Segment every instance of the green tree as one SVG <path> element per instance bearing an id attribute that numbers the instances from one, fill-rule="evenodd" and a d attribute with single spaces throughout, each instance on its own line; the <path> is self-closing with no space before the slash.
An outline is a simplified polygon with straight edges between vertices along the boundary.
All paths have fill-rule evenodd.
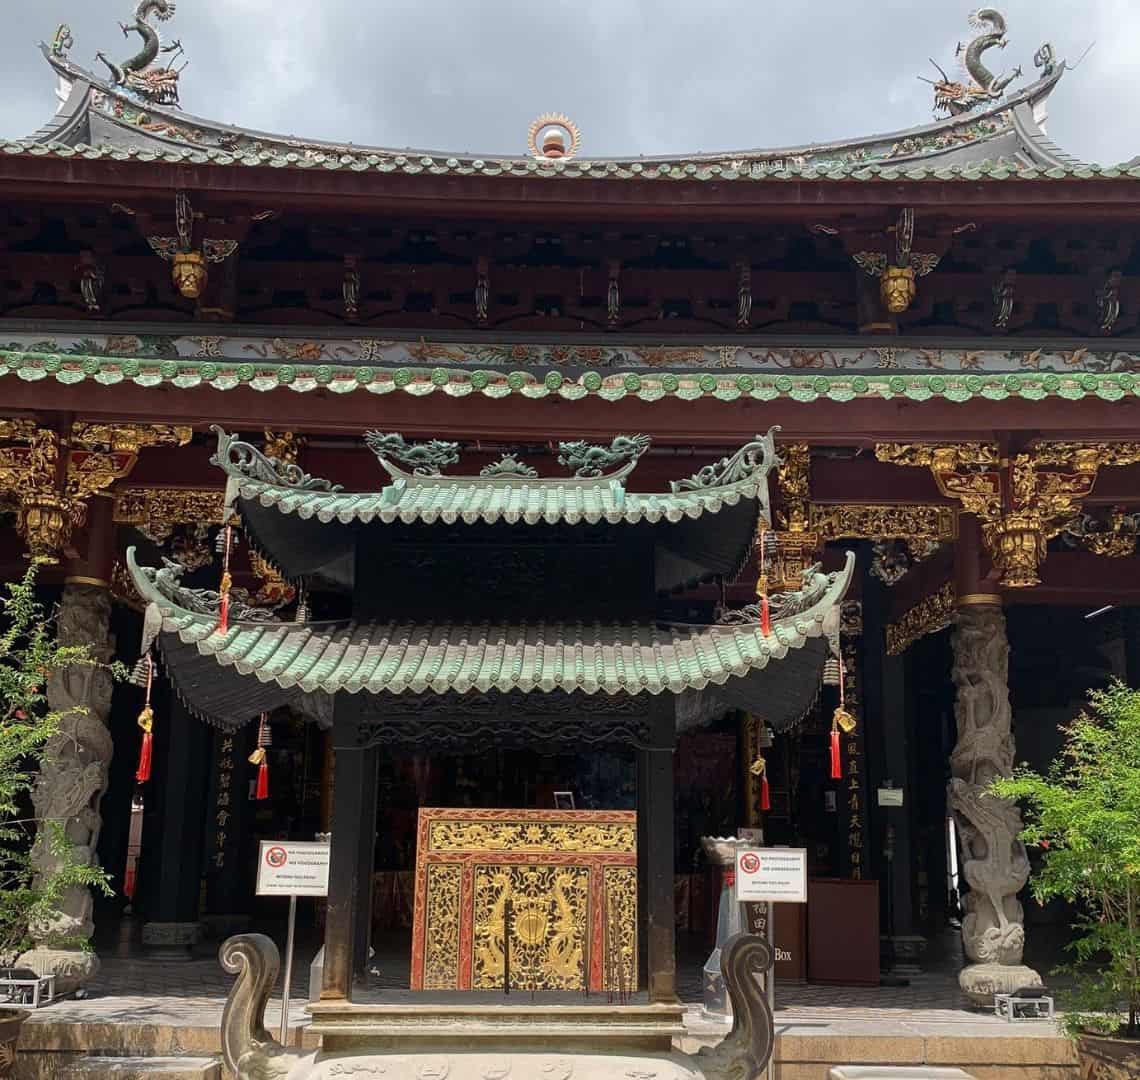
<path id="1" fill-rule="evenodd" d="M 9 963 L 31 944 L 30 927 L 50 925 L 51 915 L 66 890 L 73 886 L 91 887 L 110 893 L 106 874 L 97 867 L 78 864 L 70 857 L 63 822 L 37 819 L 30 810 L 32 789 L 49 739 L 57 732 L 61 721 L 83 709 L 66 712 L 52 711 L 45 690 L 52 674 L 73 666 L 96 664 L 87 647 L 61 646 L 56 643 L 52 621 L 36 598 L 35 583 L 38 565 L 34 562 L 20 581 L 4 586 L 0 601 L 0 962 Z M 34 844 L 49 845 L 55 858 L 53 871 L 37 875 L 30 858 Z M 121 666 L 112 664 L 114 676 L 122 677 Z"/>
<path id="2" fill-rule="evenodd" d="M 1027 822 L 1021 838 L 1042 851 L 1041 864 L 1030 882 L 1033 896 L 1043 903 L 1056 897 L 1077 905 L 1073 940 L 1069 947 L 1074 962 L 1057 970 L 1072 973 L 1076 985 L 1064 1024 L 1071 1035 L 1082 1029 L 1140 1036 L 1140 693 L 1117 682 L 1090 694 L 1091 708 L 1064 727 L 1064 747 L 1045 777 L 1020 766 L 1011 778 L 994 781 L 992 793 L 1022 802 Z"/>

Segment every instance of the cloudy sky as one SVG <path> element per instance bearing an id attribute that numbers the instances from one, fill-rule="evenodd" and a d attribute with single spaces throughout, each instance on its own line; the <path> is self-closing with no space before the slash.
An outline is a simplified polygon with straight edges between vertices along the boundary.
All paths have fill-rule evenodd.
<path id="1" fill-rule="evenodd" d="M 191 61 L 182 81 L 182 104 L 188 112 L 253 128 L 340 141 L 496 154 L 524 152 L 528 123 L 542 111 L 565 111 L 584 132 L 583 154 L 604 155 L 770 147 L 892 130 L 930 120 L 931 90 L 915 76 L 934 74 L 928 56 L 954 74 L 954 47 L 972 35 L 966 19 L 972 0 L 813 0 L 779 4 L 766 0 L 273 0 L 177 0 L 178 14 L 162 31 L 181 40 Z M 1071 63 L 1096 42 L 1078 70 L 1068 73 L 1050 102 L 1050 135 L 1065 149 L 1088 160 L 1116 163 L 1140 152 L 1140 2 L 1132 0 L 1004 0 L 1011 45 L 986 61 L 995 71 L 1020 64 L 1031 79 L 1033 52 L 1046 39 Z M 138 38 L 124 39 L 117 22 L 129 19 L 134 0 L 6 0 L 0 51 L 0 136 L 19 137 L 37 129 L 54 110 L 53 79 L 34 45 L 66 20 L 74 30 L 73 60 L 92 67 L 97 49 L 120 61 L 137 50 Z"/>

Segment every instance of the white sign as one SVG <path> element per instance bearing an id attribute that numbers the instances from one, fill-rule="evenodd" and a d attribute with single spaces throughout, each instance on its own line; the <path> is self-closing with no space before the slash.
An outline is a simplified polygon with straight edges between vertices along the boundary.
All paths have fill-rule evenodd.
<path id="1" fill-rule="evenodd" d="M 262 841 L 260 846 L 256 890 L 257 895 L 296 896 L 328 896 L 330 844 L 318 842 Z"/>
<path id="2" fill-rule="evenodd" d="M 741 902 L 769 902 L 807 903 L 807 849 L 779 848 L 759 849 L 738 849 L 736 857 L 736 884 L 737 900 Z"/>
<path id="3" fill-rule="evenodd" d="M 879 807 L 902 807 L 904 804 L 904 790 L 901 788 L 879 788 L 877 791 L 877 799 Z"/>

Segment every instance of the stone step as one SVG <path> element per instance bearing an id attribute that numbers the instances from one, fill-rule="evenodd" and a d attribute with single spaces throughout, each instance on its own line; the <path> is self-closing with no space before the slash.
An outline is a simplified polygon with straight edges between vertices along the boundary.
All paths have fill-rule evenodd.
<path id="1" fill-rule="evenodd" d="M 975 1080 L 970 1074 L 958 1068 L 934 1067 L 915 1065 L 905 1066 L 840 1066 L 832 1067 L 829 1072 L 830 1080 Z"/>
<path id="2" fill-rule="evenodd" d="M 138 1057 L 90 1056 L 71 1064 L 59 1074 L 61 1080 L 222 1080 L 221 1063 L 215 1059 L 199 1057 Z"/>

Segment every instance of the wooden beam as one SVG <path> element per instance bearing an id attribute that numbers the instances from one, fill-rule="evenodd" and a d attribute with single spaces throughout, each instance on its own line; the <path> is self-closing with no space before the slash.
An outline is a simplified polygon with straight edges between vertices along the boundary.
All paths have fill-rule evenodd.
<path id="1" fill-rule="evenodd" d="M 676 975 L 674 889 L 674 765 L 675 735 L 674 699 L 653 702 L 651 746 L 638 751 L 637 795 L 640 899 L 644 961 L 650 1003 L 672 1003 L 676 1001 Z"/>

